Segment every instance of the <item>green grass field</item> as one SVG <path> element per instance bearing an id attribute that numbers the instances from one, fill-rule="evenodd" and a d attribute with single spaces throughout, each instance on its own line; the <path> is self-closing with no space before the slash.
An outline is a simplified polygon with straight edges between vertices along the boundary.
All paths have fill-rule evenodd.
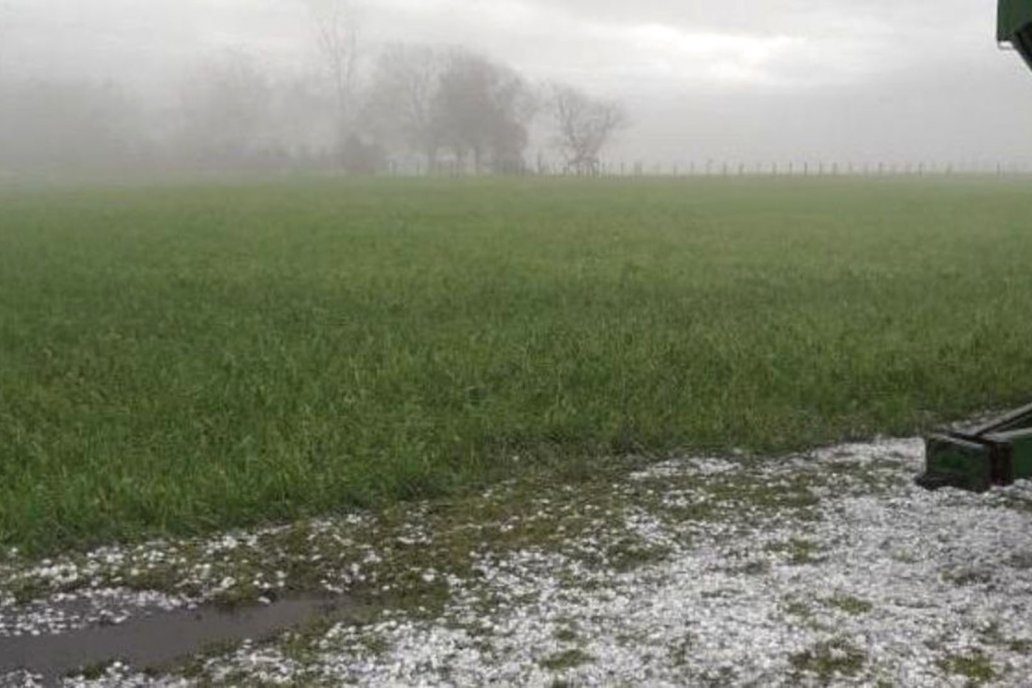
<path id="1" fill-rule="evenodd" d="M 37 550 L 247 525 L 460 490 L 519 471 L 590 467 L 593 458 L 623 452 L 778 450 L 877 434 L 916 433 L 939 421 L 1032 398 L 1032 181 L 1018 180 L 731 179 L 677 180 L 395 180 L 12 192 L 0 196 L 0 543 Z"/>

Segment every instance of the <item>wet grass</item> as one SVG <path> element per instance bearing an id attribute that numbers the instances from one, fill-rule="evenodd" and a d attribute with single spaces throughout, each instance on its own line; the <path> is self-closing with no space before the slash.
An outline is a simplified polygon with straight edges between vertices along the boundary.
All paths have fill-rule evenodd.
<path id="1" fill-rule="evenodd" d="M 945 672 L 966 679 L 966 685 L 970 687 L 983 685 L 997 679 L 997 674 L 993 668 L 991 660 L 982 651 L 976 650 L 965 654 L 954 654 L 946 656 L 938 663 L 940 668 Z"/>
<path id="2" fill-rule="evenodd" d="M 541 666 L 546 669 L 552 671 L 557 672 L 578 667 L 579 666 L 591 662 L 594 658 L 579 649 L 570 649 L 561 651 L 547 657 L 541 661 Z"/>
<path id="3" fill-rule="evenodd" d="M 873 610 L 873 603 L 850 595 L 840 595 L 826 600 L 826 604 L 836 608 L 852 616 L 858 616 L 869 613 Z"/>
<path id="4" fill-rule="evenodd" d="M 793 655 L 789 659 L 790 664 L 800 677 L 816 678 L 820 684 L 827 685 L 836 678 L 854 676 L 862 670 L 867 661 L 867 654 L 844 639 L 835 639 L 818 643 L 812 648 Z"/>
<path id="5" fill-rule="evenodd" d="M 781 555 L 789 565 L 801 566 L 821 563 L 825 559 L 822 555 L 823 550 L 819 544 L 810 540 L 798 538 L 794 538 L 783 542 L 773 543 L 767 546 L 767 551 Z"/>
<path id="6" fill-rule="evenodd" d="M 630 452 L 780 450 L 882 433 L 910 433 L 945 419 L 1025 400 L 1032 375 L 1032 322 L 1019 316 L 1032 308 L 1027 180 L 708 180 L 493 180 L 309 182 L 242 186 L 30 192 L 0 196 L 0 543 L 37 551 L 161 535 L 188 535 L 460 491 L 529 470 L 590 473 L 595 457 Z"/>
<path id="7" fill-rule="evenodd" d="M 630 457 L 604 461 L 592 479 L 573 486 L 548 480 L 547 475 L 499 484 L 480 494 L 399 505 L 357 517 L 299 523 L 259 534 L 231 533 L 204 542 L 156 543 L 117 557 L 110 548 L 96 553 L 102 562 L 115 562 L 100 570 L 83 562 L 75 584 L 83 589 L 110 588 L 118 581 L 150 581 L 162 591 L 208 590 L 230 577 L 236 582 L 213 599 L 233 605 L 250 605 L 283 570 L 285 590 L 316 590 L 327 584 L 362 603 L 362 616 L 353 618 L 353 629 L 342 632 L 327 619 L 254 647 L 301 664 L 290 685 L 319 685 L 319 657 L 329 646 L 344 657 L 376 658 L 394 651 L 393 621 L 409 619 L 463 632 L 480 657 L 489 658 L 512 637 L 501 619 L 535 609 L 542 597 L 496 577 L 515 560 L 525 562 L 524 574 L 540 565 L 565 594 L 603 590 L 629 568 L 644 567 L 642 582 L 663 570 L 668 537 L 675 536 L 673 559 L 693 552 L 693 528 L 743 525 L 759 532 L 773 524 L 811 524 L 806 508 L 786 510 L 782 501 L 768 499 L 760 485 L 785 485 L 823 494 L 834 485 L 848 495 L 866 485 L 882 484 L 885 476 L 864 477 L 863 471 L 905 473 L 910 462 L 892 467 L 860 453 L 854 461 L 842 456 L 831 471 L 823 462 L 802 463 L 798 458 L 743 459 L 733 472 L 743 488 L 737 495 L 724 488 L 729 476 L 709 470 L 730 462 L 693 460 L 682 464 L 645 465 Z M 868 657 L 856 624 L 876 610 L 874 602 L 843 591 L 830 596 L 813 594 L 804 584 L 802 594 L 783 596 L 776 618 L 794 633 L 809 633 L 813 641 L 786 654 L 790 679 L 801 685 L 833 685 L 843 682 L 872 682 L 883 671 L 893 671 Z M 583 665 L 606 661 L 591 643 L 598 630 L 589 610 L 586 617 L 543 614 L 540 622 L 551 627 L 551 639 L 531 661 L 563 682 Z M 725 551 L 731 576 L 777 577 L 777 569 L 825 559 L 819 543 L 800 537 L 772 538 L 762 560 L 756 541 Z M 976 686 L 987 661 L 998 662 L 997 652 L 1027 652 L 1028 641 L 996 624 L 978 627 L 978 638 L 992 653 L 951 654 L 943 643 L 930 644 L 934 665 L 945 677 L 958 676 Z M 255 672 L 229 658 L 236 648 L 218 647 L 167 670 L 206 685 L 224 667 L 236 667 L 214 685 L 253 684 Z M 665 659 L 698 685 L 727 685 L 735 675 L 710 680 L 694 672 L 694 661 L 705 653 L 688 634 L 666 647 Z M 69 552 L 41 567 L 27 561 L 24 575 L 0 569 L 0 600 L 13 581 L 37 586 L 39 600 L 51 593 L 46 572 L 81 556 Z M 742 581 L 711 587 L 717 605 L 736 610 L 736 590 Z M 708 524 L 680 508 L 681 501 L 716 502 Z M 620 644 L 638 647 L 648 663 L 652 635 L 618 634 Z M 835 519 L 835 511 L 824 501 L 824 518 Z"/>

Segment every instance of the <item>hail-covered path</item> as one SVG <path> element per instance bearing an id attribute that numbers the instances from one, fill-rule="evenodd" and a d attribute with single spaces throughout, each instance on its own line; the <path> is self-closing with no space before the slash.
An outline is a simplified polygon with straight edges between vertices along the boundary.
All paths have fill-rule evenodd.
<path id="1" fill-rule="evenodd" d="M 164 541 L 34 562 L 10 551 L 0 561 L 0 647 L 39 648 L 69 633 L 89 633 L 216 602 L 273 607 L 304 592 L 346 606 L 351 612 L 295 621 L 290 631 L 198 650 L 191 656 L 146 667 L 107 658 L 77 670 L 49 674 L 45 668 L 16 669 L 0 655 L 0 685 L 341 685 L 876 685 L 1028 685 L 1032 680 L 1032 486 L 1025 483 L 979 496 L 952 490 L 929 493 L 911 485 L 924 454 L 920 440 L 882 440 L 775 458 L 683 458 L 650 465 L 630 461 L 573 484 L 509 483 L 477 496 L 198 540 Z"/>

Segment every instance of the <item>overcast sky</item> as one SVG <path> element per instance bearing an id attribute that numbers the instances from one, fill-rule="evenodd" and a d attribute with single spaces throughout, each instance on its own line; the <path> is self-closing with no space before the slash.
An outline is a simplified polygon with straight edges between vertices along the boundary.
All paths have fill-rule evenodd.
<path id="1" fill-rule="evenodd" d="M 367 54 L 383 43 L 399 41 L 466 45 L 512 65 L 534 80 L 559 78 L 626 101 L 635 125 L 622 136 L 617 156 L 667 164 L 706 160 L 753 163 L 800 161 L 968 163 L 1004 161 L 1032 165 L 1032 76 L 1014 52 L 999 52 L 994 39 L 996 0 L 459 0 L 356 0 Z M 0 0 L 0 69 L 8 74 L 47 74 L 117 79 L 148 87 L 171 83 L 206 55 L 228 48 L 247 50 L 272 64 L 298 70 L 314 64 L 311 19 L 303 0 Z"/>

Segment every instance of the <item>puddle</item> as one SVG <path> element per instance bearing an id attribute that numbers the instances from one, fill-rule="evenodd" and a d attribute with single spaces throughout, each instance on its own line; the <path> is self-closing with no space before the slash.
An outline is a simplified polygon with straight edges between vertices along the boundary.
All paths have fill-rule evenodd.
<path id="1" fill-rule="evenodd" d="M 159 612 L 127 620 L 119 625 L 97 626 L 56 635 L 0 637 L 0 675 L 20 670 L 43 676 L 46 685 L 54 685 L 69 673 L 118 660 L 129 664 L 136 670 L 158 669 L 218 644 L 237 644 L 245 640 L 263 640 L 318 620 L 344 620 L 358 615 L 361 607 L 347 598 L 317 596 L 281 598 L 269 605 L 230 610 L 208 607 L 190 611 Z"/>

